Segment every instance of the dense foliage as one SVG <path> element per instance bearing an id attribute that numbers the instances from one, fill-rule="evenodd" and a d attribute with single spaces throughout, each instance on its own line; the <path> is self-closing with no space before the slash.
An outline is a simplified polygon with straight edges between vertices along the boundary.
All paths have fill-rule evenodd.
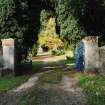
<path id="1" fill-rule="evenodd" d="M 13 21 L 13 18 L 12 18 L 15 11 L 14 12 L 15 6 L 15 4 L 13 0 L 0 0 L 0 38 L 5 37 L 12 37 L 13 36 L 13 32 L 12 34 L 13 30 L 12 26 L 15 25 L 12 23 L 17 21 Z"/>
<path id="2" fill-rule="evenodd" d="M 65 0 L 59 0 L 57 11 L 58 13 L 57 22 L 59 26 L 60 24 L 60 34 L 62 38 L 70 40 L 73 39 L 79 38 L 84 35 L 85 35 L 84 31 L 80 25 L 79 24 L 79 20 L 74 14 L 75 10 L 74 12 L 74 9 L 72 9 L 72 4 L 70 2 L 72 1 L 68 0 L 69 1 Z"/>
<path id="3" fill-rule="evenodd" d="M 58 23 L 58 24 L 60 27 L 60 35 L 64 38 L 68 39 L 69 40 L 73 38 L 73 39 L 75 38 L 79 38 L 85 35 L 85 36 L 88 35 L 95 35 L 103 37 L 100 39 L 105 39 L 104 36 L 105 30 L 104 26 L 105 28 L 105 0 L 91 0 L 93 1 L 89 0 L 59 0 L 57 9 L 58 15 L 57 19 Z"/>

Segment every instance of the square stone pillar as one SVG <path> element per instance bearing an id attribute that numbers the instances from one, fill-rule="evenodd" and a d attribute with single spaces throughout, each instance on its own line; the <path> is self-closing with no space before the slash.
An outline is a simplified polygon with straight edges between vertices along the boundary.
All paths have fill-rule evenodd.
<path id="1" fill-rule="evenodd" d="M 10 38 L 8 39 L 2 39 L 2 43 L 3 57 L 3 68 L 5 72 L 5 70 L 9 70 L 13 72 L 14 74 L 15 64 L 15 49 L 14 45 L 15 45 L 14 39 Z M 6 71 L 6 72 L 7 72 L 8 71 Z"/>
<path id="2" fill-rule="evenodd" d="M 99 54 L 98 41 L 98 37 L 94 36 L 88 36 L 90 37 L 86 37 L 83 39 L 84 45 L 84 51 L 85 49 L 84 56 L 85 70 L 85 72 L 89 72 L 87 71 L 92 72 L 97 72 L 99 68 Z"/>

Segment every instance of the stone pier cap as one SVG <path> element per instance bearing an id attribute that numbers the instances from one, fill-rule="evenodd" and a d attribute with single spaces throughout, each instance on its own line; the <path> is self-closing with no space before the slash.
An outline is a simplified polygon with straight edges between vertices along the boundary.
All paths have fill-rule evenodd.
<path id="1" fill-rule="evenodd" d="M 14 46 L 14 42 L 15 42 L 13 38 L 7 38 L 9 39 L 4 39 L 0 40 L 2 41 L 2 46 Z"/>

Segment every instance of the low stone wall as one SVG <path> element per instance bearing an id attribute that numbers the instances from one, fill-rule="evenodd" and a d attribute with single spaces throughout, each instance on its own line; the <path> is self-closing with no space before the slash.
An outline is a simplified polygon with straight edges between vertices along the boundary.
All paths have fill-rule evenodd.
<path id="1" fill-rule="evenodd" d="M 99 58 L 100 64 L 100 68 L 99 72 L 103 75 L 105 75 L 105 46 L 101 47 L 99 49 L 100 60 Z"/>

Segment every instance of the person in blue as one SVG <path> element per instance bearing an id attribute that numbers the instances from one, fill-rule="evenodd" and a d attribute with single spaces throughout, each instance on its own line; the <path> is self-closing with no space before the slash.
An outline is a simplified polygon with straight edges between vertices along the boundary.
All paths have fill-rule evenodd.
<path id="1" fill-rule="evenodd" d="M 76 49 L 76 70 L 80 72 L 84 72 L 84 43 L 81 41 L 78 45 Z"/>

